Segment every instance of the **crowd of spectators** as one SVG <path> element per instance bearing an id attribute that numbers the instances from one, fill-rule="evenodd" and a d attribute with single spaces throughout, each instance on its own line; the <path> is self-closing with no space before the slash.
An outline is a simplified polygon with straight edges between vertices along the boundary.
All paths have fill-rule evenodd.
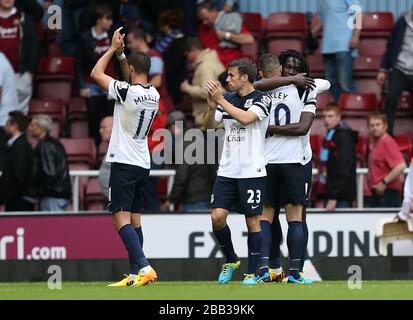
<path id="1" fill-rule="evenodd" d="M 5 204 L 6 210 L 66 210 L 71 193 L 68 162 L 63 145 L 51 134 L 53 125 L 51 117 L 46 115 L 29 116 L 29 100 L 36 95 L 36 73 L 40 57 L 48 54 L 50 42 L 57 43 L 59 54 L 75 59 L 73 97 L 82 97 L 85 101 L 89 136 L 94 139 L 97 149 L 109 140 L 114 101 L 88 77 L 96 61 L 109 49 L 112 31 L 122 25 L 126 37 L 126 53 L 135 50 L 146 52 L 151 58 L 149 81 L 161 94 L 161 104 L 148 137 L 150 152 L 159 152 L 159 141 L 152 140 L 152 133 L 158 128 L 166 128 L 175 135 L 184 133 L 177 131 L 171 119 L 184 120 L 185 129 L 193 127 L 202 129 L 204 115 L 208 109 L 204 85 L 207 80 L 220 80 L 225 87 L 225 69 L 230 60 L 244 56 L 242 47 L 258 41 L 246 26 L 237 1 L 231 0 L 148 1 L 144 0 L 53 0 L 0 0 L 0 153 L 1 189 L 0 203 Z M 353 80 L 353 63 L 358 54 L 360 28 L 348 29 L 348 13 L 352 6 L 360 4 L 358 0 L 321 0 L 319 6 L 320 21 L 311 28 L 313 38 L 319 37 L 322 30 L 320 52 L 324 60 L 325 76 L 331 83 L 332 103 L 324 109 L 323 116 L 327 133 L 319 157 L 320 161 L 318 165 L 326 179 L 323 202 L 330 209 L 353 206 L 356 197 L 355 182 L 357 132 L 342 120 L 338 103 L 341 92 L 353 93 L 358 90 Z M 379 115 L 369 117 L 370 141 L 365 164 L 370 168 L 368 183 L 372 206 L 395 205 L 402 186 L 397 183 L 402 170 L 399 153 L 393 138 L 396 105 L 403 91 L 408 90 L 413 93 L 413 9 L 398 19 L 390 36 L 377 78 L 378 85 L 388 84 L 385 108 L 386 117 Z M 177 171 L 177 179 L 170 195 L 161 203 L 156 191 L 160 178 L 152 177 L 149 182 L 145 210 L 158 210 L 174 204 L 188 210 L 207 206 L 211 181 L 205 175 L 214 176 L 211 167 L 188 165 L 184 163 L 174 167 Z M 47 8 L 54 3 L 62 8 L 62 28 L 49 37 Z M 109 168 L 104 162 L 95 164 L 100 170 L 99 177 L 105 197 Z M 112 77 L 125 80 L 117 60 L 113 58 L 106 71 Z M 394 148 L 394 158 L 381 159 L 383 146 Z M 372 127 L 375 120 L 382 121 L 385 132 L 378 133 Z M 151 169 L 165 168 L 152 162 Z M 201 191 L 193 186 L 194 181 L 202 186 Z M 9 161 L 23 155 L 22 161 Z M 34 151 L 29 150 L 30 143 L 36 146 Z M 266 48 L 261 42 L 259 48 Z"/>

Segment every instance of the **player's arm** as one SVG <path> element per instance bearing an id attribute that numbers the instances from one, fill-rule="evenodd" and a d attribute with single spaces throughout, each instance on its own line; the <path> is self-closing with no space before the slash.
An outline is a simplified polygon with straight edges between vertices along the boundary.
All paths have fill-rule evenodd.
<path id="1" fill-rule="evenodd" d="M 219 83 L 214 81 L 208 81 L 205 86 L 210 96 L 217 104 L 221 106 L 223 110 L 229 114 L 232 118 L 236 120 L 240 123 L 245 126 L 253 123 L 259 119 L 256 113 L 251 111 L 245 111 L 240 109 L 236 107 L 230 103 L 224 98 L 222 93 L 222 89 Z"/>
<path id="2" fill-rule="evenodd" d="M 103 89 L 108 92 L 109 88 L 110 80 L 114 80 L 113 78 L 105 74 L 105 70 L 108 64 L 112 57 L 116 52 L 117 50 L 123 46 L 123 39 L 125 35 L 120 34 L 121 27 L 116 30 L 113 36 L 111 46 L 107 52 L 99 59 L 95 66 L 92 70 L 90 75 L 93 80 Z"/>
<path id="3" fill-rule="evenodd" d="M 117 49 L 116 54 L 119 64 L 121 68 L 122 75 L 125 81 L 126 82 L 130 83 L 130 78 L 129 65 L 127 61 L 127 59 L 124 53 L 125 44 L 123 43 L 122 47 Z"/>
<path id="4" fill-rule="evenodd" d="M 204 128 L 207 129 L 215 129 L 217 124 L 216 118 L 217 108 L 217 103 L 212 99 L 210 94 L 208 94 L 207 100 L 209 108 L 204 120 Z M 218 111 L 222 113 L 222 110 L 221 109 Z M 222 120 L 222 116 L 221 114 L 221 118 Z"/>
<path id="5" fill-rule="evenodd" d="M 307 134 L 311 127 L 313 120 L 315 116 L 312 112 L 302 112 L 298 123 L 277 126 L 273 125 L 268 126 L 267 130 L 267 134 L 272 135 L 277 134 L 275 135 L 292 136 L 303 136 Z"/>
<path id="6" fill-rule="evenodd" d="M 275 89 L 283 86 L 292 85 L 306 89 L 309 88 L 314 89 L 315 85 L 314 79 L 307 77 L 305 77 L 306 73 L 300 73 L 296 75 L 288 77 L 266 78 L 262 79 L 258 81 L 253 84 L 255 89 L 262 91 L 267 91 Z"/>

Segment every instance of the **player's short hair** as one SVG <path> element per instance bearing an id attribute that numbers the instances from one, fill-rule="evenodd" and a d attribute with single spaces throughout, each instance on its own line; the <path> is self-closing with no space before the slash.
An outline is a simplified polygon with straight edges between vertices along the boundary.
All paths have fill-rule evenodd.
<path id="1" fill-rule="evenodd" d="M 95 9 L 92 16 L 92 24 L 95 25 L 99 19 L 106 17 L 110 19 L 112 18 L 113 14 L 112 10 L 107 6 L 105 5 L 97 5 Z"/>
<path id="2" fill-rule="evenodd" d="M 185 52 L 186 54 L 190 52 L 193 49 L 203 50 L 204 49 L 199 39 L 195 37 L 190 37 L 186 40 L 185 45 Z"/>
<path id="3" fill-rule="evenodd" d="M 341 109 L 339 105 L 337 103 L 333 102 L 329 102 L 323 109 L 323 111 L 333 111 L 339 115 L 341 115 Z"/>
<path id="4" fill-rule="evenodd" d="M 29 122 L 27 117 L 20 111 L 13 111 L 8 113 L 10 121 L 13 125 L 17 125 L 19 131 L 23 133 L 25 133 L 27 129 Z"/>
<path id="5" fill-rule="evenodd" d="M 33 119 L 38 126 L 42 128 L 48 133 L 49 133 L 52 131 L 53 127 L 53 123 L 52 118 L 48 115 L 44 114 L 34 115 Z"/>
<path id="6" fill-rule="evenodd" d="M 280 66 L 280 62 L 278 57 L 276 55 L 268 53 L 265 53 L 259 57 L 259 69 L 262 71 L 267 73 L 272 71 L 276 68 Z"/>
<path id="7" fill-rule="evenodd" d="M 246 58 L 241 58 L 243 59 L 236 59 L 232 61 L 228 64 L 228 68 L 234 68 L 234 67 L 238 68 L 238 71 L 241 76 L 245 75 L 249 76 L 248 77 L 249 82 L 253 83 L 255 80 L 257 73 L 257 68 L 255 63 L 254 63 L 250 60 Z"/>
<path id="8" fill-rule="evenodd" d="M 300 73 L 306 73 L 307 78 L 308 77 L 310 76 L 310 68 L 308 63 L 304 57 L 301 53 L 295 50 L 291 49 L 287 49 L 287 50 L 282 51 L 279 56 L 279 60 L 281 65 L 284 66 L 285 62 L 286 64 L 287 59 L 291 57 L 299 60 L 300 62 Z"/>
<path id="9" fill-rule="evenodd" d="M 387 126 L 388 122 L 386 114 L 380 111 L 369 112 L 367 119 L 367 123 L 369 124 L 372 119 L 381 119 L 385 126 L 386 124 Z"/>
<path id="10" fill-rule="evenodd" d="M 136 28 L 131 29 L 129 32 L 132 36 L 134 39 L 138 39 L 143 40 L 146 42 L 147 41 L 145 32 L 142 29 L 138 28 L 134 27 Z"/>
<path id="11" fill-rule="evenodd" d="M 150 57 L 146 53 L 139 51 L 133 51 L 129 54 L 128 59 L 128 61 L 129 65 L 133 66 L 134 69 L 137 74 L 143 74 L 148 75 L 151 67 L 151 62 Z"/>

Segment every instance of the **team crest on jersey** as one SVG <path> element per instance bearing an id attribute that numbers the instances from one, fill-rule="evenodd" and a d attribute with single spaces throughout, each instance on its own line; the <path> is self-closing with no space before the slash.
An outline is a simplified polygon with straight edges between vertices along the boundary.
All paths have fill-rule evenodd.
<path id="1" fill-rule="evenodd" d="M 268 106 L 269 105 L 271 104 L 271 98 L 269 96 L 265 95 L 264 95 L 261 100 L 261 102 Z"/>
<path id="2" fill-rule="evenodd" d="M 253 99 L 250 99 L 246 100 L 246 101 L 244 105 L 244 108 L 248 108 L 252 106 L 253 104 Z"/>

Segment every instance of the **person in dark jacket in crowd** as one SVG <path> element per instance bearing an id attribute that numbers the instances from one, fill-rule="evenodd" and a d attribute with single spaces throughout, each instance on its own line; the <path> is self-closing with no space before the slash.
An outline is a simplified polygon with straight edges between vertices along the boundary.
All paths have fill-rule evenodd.
<path id="1" fill-rule="evenodd" d="M 28 125 L 28 121 L 25 115 L 18 111 L 13 111 L 9 113 L 9 118 L 5 126 L 5 132 L 9 138 L 6 151 L 5 160 L 5 166 L 0 181 L 0 204 L 5 204 L 5 211 L 33 211 L 34 207 L 34 200 L 28 197 L 28 190 L 30 179 L 32 174 L 33 158 L 33 151 L 31 146 L 26 137 L 26 130 Z"/>
<path id="2" fill-rule="evenodd" d="M 107 100 L 108 93 L 101 89 L 90 77 L 90 73 L 97 61 L 110 47 L 110 42 L 109 31 L 113 23 L 112 16 L 112 12 L 107 6 L 97 6 L 93 17 L 94 26 L 82 33 L 79 48 L 77 63 L 77 77 L 80 95 L 86 99 L 89 128 L 89 132 L 95 139 L 96 145 L 100 144 L 99 124 L 102 119 L 113 114 L 114 100 Z M 105 72 L 113 78 L 118 79 L 115 61 L 111 60 Z"/>
<path id="3" fill-rule="evenodd" d="M 188 212 L 195 212 L 209 209 L 210 196 L 216 175 L 216 167 L 213 165 L 206 164 L 206 160 L 202 163 L 197 163 L 189 164 L 190 159 L 183 157 L 178 157 L 174 159 L 176 173 L 172 190 L 167 200 L 162 207 L 167 210 L 171 203 L 182 205 L 182 210 Z M 184 156 L 186 154 L 185 150 L 192 141 L 184 141 L 183 137 L 185 132 L 185 114 L 181 111 L 173 111 L 168 116 L 167 127 L 171 132 L 174 137 L 174 144 L 175 148 L 182 148 Z M 183 143 L 183 147 L 178 146 Z M 199 135 L 203 134 L 200 130 Z M 203 141 L 201 139 L 197 141 Z"/>
<path id="4" fill-rule="evenodd" d="M 332 211 L 338 208 L 347 208 L 351 206 L 356 197 L 356 146 L 358 138 L 358 132 L 352 130 L 346 123 L 341 121 L 341 112 L 339 106 L 334 103 L 329 103 L 323 110 L 323 119 L 327 132 L 326 136 L 323 143 L 323 148 L 320 155 L 320 160 L 326 162 L 327 170 L 326 195 L 325 194 L 326 204 L 326 209 Z"/>
<path id="5" fill-rule="evenodd" d="M 388 122 L 388 133 L 393 135 L 394 119 L 396 107 L 402 91 L 408 90 L 413 97 L 413 94 L 413 13 L 413 5 L 411 11 L 398 19 L 389 38 L 386 50 L 382 60 L 379 74 L 377 76 L 377 81 L 379 85 L 383 85 L 388 77 L 388 95 L 385 108 Z"/>
<path id="6" fill-rule="evenodd" d="M 32 120 L 29 127 L 29 133 L 39 142 L 34 150 L 33 173 L 31 182 L 30 193 L 35 197 L 40 199 L 40 211 L 65 211 L 71 194 L 71 189 L 68 164 L 66 152 L 63 145 L 56 139 L 49 135 L 52 129 L 53 125 L 51 117 L 47 115 L 35 115 Z"/>
<path id="7" fill-rule="evenodd" d="M 38 61 L 38 44 L 35 23 L 31 15 L 21 11 L 15 7 L 15 0 L 0 0 L 0 30 L 0 48 L 10 62 L 13 68 L 15 73 L 19 106 L 18 110 L 22 111 L 24 114 L 28 114 L 29 105 L 29 101 L 32 95 L 33 79 L 33 75 L 37 69 Z"/>

